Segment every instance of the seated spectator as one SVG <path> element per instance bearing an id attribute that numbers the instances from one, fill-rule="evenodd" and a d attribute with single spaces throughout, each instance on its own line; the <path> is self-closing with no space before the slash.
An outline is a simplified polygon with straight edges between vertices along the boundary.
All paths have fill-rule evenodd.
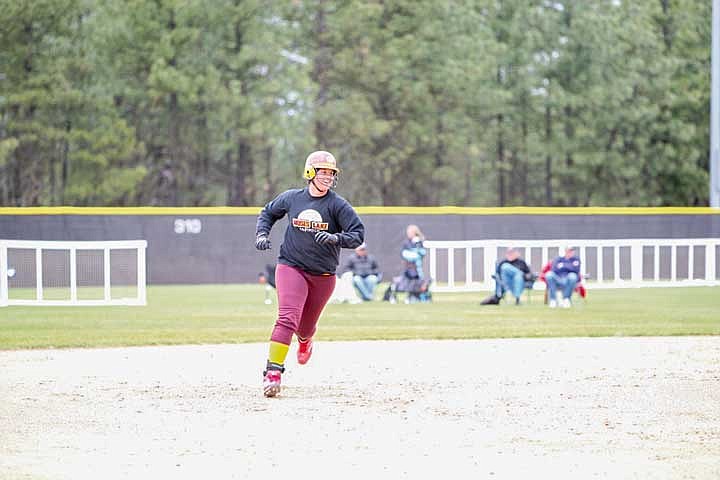
<path id="1" fill-rule="evenodd" d="M 423 244 L 425 237 L 417 225 L 408 225 L 406 229 L 406 239 L 402 245 L 401 256 L 406 261 L 406 275 L 410 278 L 424 278 L 423 265 L 423 260 L 427 252 Z"/>
<path id="2" fill-rule="evenodd" d="M 430 302 L 432 298 L 430 290 L 431 279 L 426 276 L 423 267 L 423 262 L 427 252 L 423 244 L 425 238 L 420 228 L 416 225 L 408 225 L 406 229 L 406 239 L 403 244 L 401 250 L 401 256 L 403 260 L 403 271 L 401 275 L 394 277 L 390 285 L 384 295 L 383 300 L 393 303 L 397 303 L 397 292 L 408 292 L 408 297 L 405 303 Z"/>
<path id="3" fill-rule="evenodd" d="M 559 256 L 553 261 L 551 270 L 545 274 L 545 280 L 547 284 L 549 301 L 548 302 L 550 308 L 556 308 L 558 305 L 557 293 L 560 288 L 562 295 L 559 305 L 564 308 L 569 308 L 571 305 L 571 298 L 573 291 L 580 279 L 580 259 L 576 256 L 574 247 L 567 247 L 563 256 Z"/>
<path id="4" fill-rule="evenodd" d="M 357 304 L 364 302 L 358 295 L 357 290 L 352 282 L 353 275 L 351 271 L 347 271 L 338 277 L 332 294 L 328 302 L 330 304 L 338 304 L 342 303 Z"/>
<path id="5" fill-rule="evenodd" d="M 352 282 L 355 287 L 364 301 L 369 301 L 373 300 L 375 290 L 380 278 L 378 263 L 373 255 L 368 254 L 367 245 L 363 243 L 355 249 L 354 253 L 350 255 L 346 263 L 346 270 L 351 271 L 353 275 Z"/>
<path id="6" fill-rule="evenodd" d="M 429 291 L 429 279 L 426 278 L 423 268 L 423 261 L 427 253 L 423 243 L 425 239 L 425 236 L 417 225 L 412 224 L 407 226 L 406 231 L 406 239 L 402 247 L 401 256 L 406 263 L 406 267 L 403 273 L 404 281 L 402 281 L 400 286 L 401 290 L 407 291 L 409 303 L 430 301 L 431 295 Z"/>
<path id="7" fill-rule="evenodd" d="M 481 305 L 495 305 L 500 303 L 500 301 L 504 296 L 505 292 L 510 291 L 514 297 L 516 305 L 520 305 L 520 300 L 523 292 L 527 285 L 531 287 L 536 278 L 525 261 L 521 258 L 518 248 L 511 247 L 506 250 L 504 259 L 497 263 L 494 277 L 495 281 L 495 293 L 482 301 Z"/>
<path id="8" fill-rule="evenodd" d="M 540 272 L 538 279 L 542 282 L 546 284 L 544 295 L 544 303 L 547 304 L 548 302 L 548 292 L 546 278 L 546 274 L 552 270 L 553 260 L 549 260 L 543 267 Z M 587 289 L 583 281 L 587 277 L 586 273 L 585 275 L 581 275 L 579 280 L 575 287 L 574 292 L 578 294 L 581 298 L 586 299 L 587 297 Z"/>

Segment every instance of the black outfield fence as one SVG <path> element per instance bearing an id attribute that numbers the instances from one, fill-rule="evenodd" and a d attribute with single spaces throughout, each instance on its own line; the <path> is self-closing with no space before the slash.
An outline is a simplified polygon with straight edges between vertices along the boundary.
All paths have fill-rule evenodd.
<path id="1" fill-rule="evenodd" d="M 255 282 L 266 263 L 274 263 L 287 221 L 279 221 L 272 231 L 273 250 L 261 253 L 254 249 L 255 222 L 260 207 L 136 208 L 0 208 L 0 239 L 97 241 L 147 239 L 147 279 L 150 284 L 240 283 Z M 689 238 L 720 237 L 720 210 L 705 208 L 473 208 L 447 207 L 427 208 L 401 207 L 358 207 L 358 211 L 366 227 L 366 242 L 371 253 L 377 257 L 386 279 L 401 270 L 400 250 L 408 223 L 418 225 L 429 240 L 538 239 Z M 344 250 L 343 258 L 351 251 Z"/>

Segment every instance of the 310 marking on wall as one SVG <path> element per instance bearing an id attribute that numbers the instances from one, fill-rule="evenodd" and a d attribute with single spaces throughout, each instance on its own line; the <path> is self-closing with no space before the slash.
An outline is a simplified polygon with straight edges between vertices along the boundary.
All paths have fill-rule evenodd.
<path id="1" fill-rule="evenodd" d="M 187 233 L 192 234 L 197 234 L 201 233 L 202 229 L 202 224 L 200 219 L 174 219 L 174 232 L 177 234 L 183 234 Z"/>

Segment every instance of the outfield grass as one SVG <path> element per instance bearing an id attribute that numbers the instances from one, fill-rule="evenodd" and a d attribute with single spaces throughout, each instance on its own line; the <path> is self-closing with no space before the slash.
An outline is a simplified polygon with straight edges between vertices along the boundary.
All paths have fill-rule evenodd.
<path id="1" fill-rule="evenodd" d="M 542 304 L 542 292 L 533 292 L 531 303 L 523 305 L 480 306 L 479 302 L 485 294 L 435 294 L 433 304 L 390 304 L 386 302 L 373 302 L 356 305 L 329 305 L 321 318 L 318 336 L 320 340 L 431 339 L 454 339 L 522 337 L 720 335 L 720 287 L 676 288 L 605 290 L 590 290 L 587 302 L 578 301 L 572 309 L 550 309 Z M 232 343 L 264 341 L 268 339 L 276 314 L 275 295 L 272 305 L 265 305 L 263 287 L 259 285 L 200 285 L 196 286 L 148 286 L 148 307 L 0 307 L 0 349 L 91 347 L 170 344 Z"/>

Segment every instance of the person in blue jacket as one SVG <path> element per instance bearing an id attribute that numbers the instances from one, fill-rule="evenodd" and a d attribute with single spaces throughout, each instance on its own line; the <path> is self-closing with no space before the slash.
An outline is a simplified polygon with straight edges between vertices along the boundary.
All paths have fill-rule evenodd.
<path id="1" fill-rule="evenodd" d="M 581 264 L 580 259 L 576 256 L 574 247 L 569 246 L 565 248 L 564 255 L 558 257 L 553 261 L 551 270 L 545 275 L 548 291 L 548 303 L 550 308 L 555 308 L 559 305 L 561 308 L 569 308 L 571 305 L 571 296 L 580 278 L 580 270 Z M 557 294 L 559 290 L 563 294 L 559 304 L 558 303 Z"/>
<path id="2" fill-rule="evenodd" d="M 401 283 L 399 288 L 403 291 L 408 291 L 410 295 L 408 299 L 411 302 L 429 302 L 432 296 L 428 290 L 429 280 L 426 276 L 423 267 L 423 263 L 424 259 L 427 254 L 427 250 L 424 246 L 425 236 L 417 225 L 411 224 L 406 227 L 406 239 L 403 244 L 401 252 L 401 257 L 406 261 L 406 266 Z"/>

